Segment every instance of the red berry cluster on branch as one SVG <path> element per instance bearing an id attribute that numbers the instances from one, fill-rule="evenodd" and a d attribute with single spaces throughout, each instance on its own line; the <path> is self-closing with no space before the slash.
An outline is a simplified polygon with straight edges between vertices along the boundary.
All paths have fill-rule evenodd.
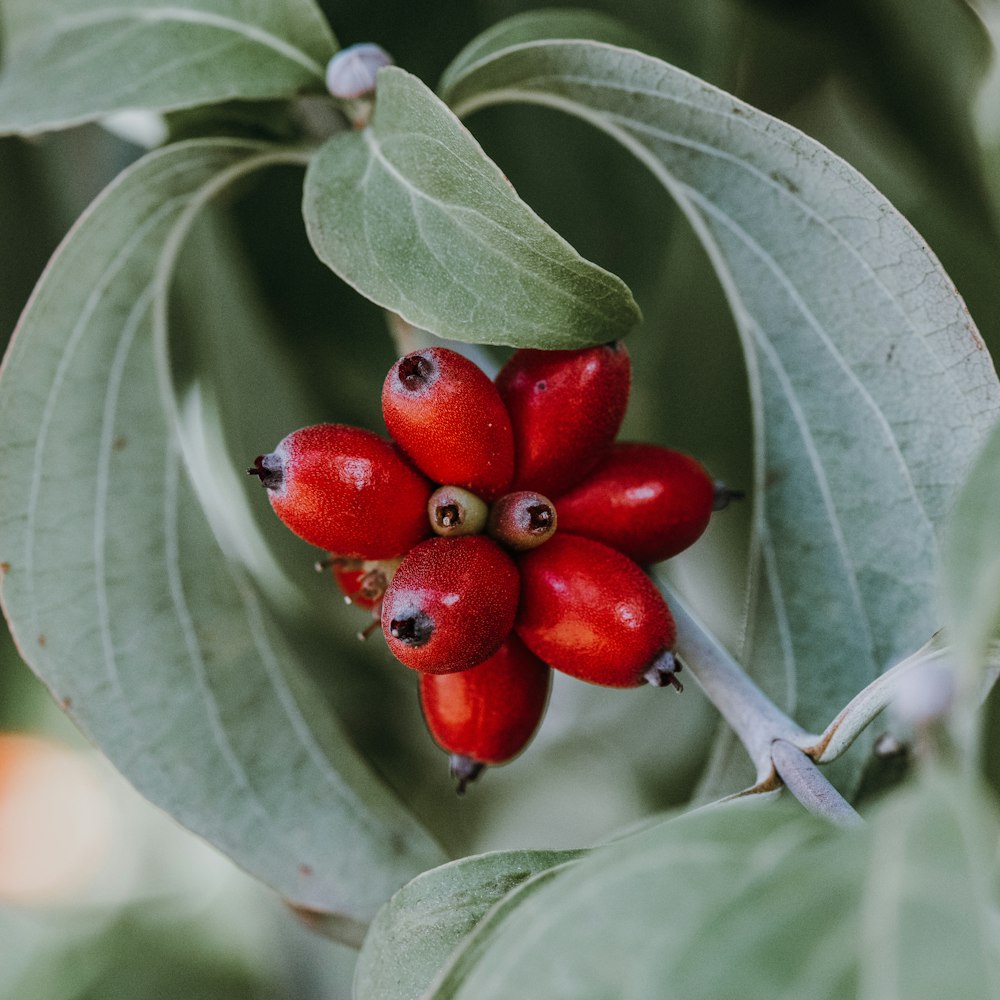
<path id="1" fill-rule="evenodd" d="M 696 541 L 727 496 L 694 458 L 651 444 L 614 443 L 627 406 L 631 375 L 628 350 L 620 342 L 572 351 L 518 350 L 493 381 L 466 357 L 445 348 L 429 348 L 406 355 L 393 366 L 384 383 L 381 408 L 392 442 L 364 429 L 325 423 L 293 432 L 247 471 L 259 477 L 279 518 L 297 535 L 331 554 L 328 565 L 347 600 L 369 610 L 375 618 L 365 635 L 380 623 L 390 650 L 403 664 L 420 672 L 420 692 L 426 723 L 437 742 L 449 753 L 460 790 L 487 764 L 504 763 L 526 746 L 544 714 L 553 668 L 592 683 L 613 687 L 670 684 L 678 688 L 674 622 L 666 603 L 641 567 L 675 555 Z"/>

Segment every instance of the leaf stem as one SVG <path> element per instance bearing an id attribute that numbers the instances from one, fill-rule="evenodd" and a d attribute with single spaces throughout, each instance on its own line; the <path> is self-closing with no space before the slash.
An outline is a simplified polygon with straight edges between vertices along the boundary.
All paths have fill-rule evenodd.
<path id="1" fill-rule="evenodd" d="M 756 770 L 758 784 L 766 782 L 774 773 L 770 747 L 776 739 L 785 739 L 797 745 L 817 741 L 820 737 L 810 734 L 782 711 L 763 693 L 732 656 L 694 615 L 685 600 L 662 580 L 677 627 L 676 651 L 685 666 L 731 727 L 748 752 Z"/>
<path id="2" fill-rule="evenodd" d="M 798 747 L 786 740 L 780 738 L 773 741 L 770 750 L 771 759 L 778 774 L 790 792 L 809 811 L 843 827 L 856 827 L 862 825 L 863 819 L 822 774 L 812 759 Z"/>

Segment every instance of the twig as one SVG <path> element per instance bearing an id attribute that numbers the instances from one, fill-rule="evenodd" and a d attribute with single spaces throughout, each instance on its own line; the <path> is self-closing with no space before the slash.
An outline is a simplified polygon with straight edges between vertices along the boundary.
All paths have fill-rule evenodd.
<path id="1" fill-rule="evenodd" d="M 748 752 L 756 770 L 758 784 L 767 783 L 774 770 L 771 758 L 771 746 L 776 739 L 785 739 L 795 744 L 815 742 L 820 738 L 806 731 L 783 712 L 763 693 L 728 652 L 693 614 L 684 600 L 676 591 L 664 584 L 677 628 L 676 651 L 685 666 L 734 731 Z"/>
<path id="2" fill-rule="evenodd" d="M 778 774 L 790 792 L 809 811 L 843 827 L 856 827 L 863 824 L 862 818 L 821 773 L 811 758 L 795 745 L 783 739 L 776 739 L 771 746 L 771 757 Z"/>

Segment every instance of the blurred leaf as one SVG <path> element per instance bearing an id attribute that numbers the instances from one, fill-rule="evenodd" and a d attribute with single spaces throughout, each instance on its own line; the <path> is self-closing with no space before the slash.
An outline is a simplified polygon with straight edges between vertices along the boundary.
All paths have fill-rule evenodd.
<path id="1" fill-rule="evenodd" d="M 289 0 L 280 4 L 235 0 L 185 0 L 168 6 L 148 0 L 5 0 L 2 10 L 6 43 L 0 87 L 0 133 L 34 133 L 89 121 L 122 109 L 170 110 L 230 99 L 278 98 L 322 86 L 326 63 L 337 45 L 314 0 Z"/>
<path id="2" fill-rule="evenodd" d="M 421 996 L 457 945 L 467 936 L 494 904 L 538 873 L 566 864 L 582 854 L 575 851 L 510 851 L 464 858 L 420 875 L 391 898 L 374 919 L 358 959 L 355 980 L 355 1000 L 414 1000 Z"/>
<path id="3" fill-rule="evenodd" d="M 605 1000 L 756 998 L 920 998 L 995 996 L 999 983 L 992 856 L 998 828 L 996 813 L 951 787 L 949 778 L 935 778 L 888 799 L 863 829 L 836 833 L 798 810 L 747 799 L 691 813 L 595 851 L 547 882 L 497 921 L 486 918 L 472 937 L 490 931 L 474 965 L 458 980 L 444 976 L 430 998 Z"/>
<path id="4" fill-rule="evenodd" d="M 192 489 L 175 436 L 165 365 L 165 298 L 176 253 L 200 208 L 227 185 L 266 165 L 301 161 L 301 153 L 234 140 L 184 142 L 149 155 L 115 181 L 84 215 L 55 255 L 23 315 L 0 377 L 0 450 L 5 468 L 21 470 L 0 483 L 0 542 L 4 608 L 21 653 L 88 735 L 145 795 L 299 906 L 366 922 L 397 887 L 442 858 L 439 850 L 365 767 L 281 638 L 247 576 L 226 560 Z"/>
<path id="5" fill-rule="evenodd" d="M 917 153 L 937 195 L 959 210 L 963 229 L 982 228 L 988 204 L 973 121 L 973 104 L 991 60 L 991 46 L 982 19 L 966 0 L 755 0 L 755 5 L 780 11 L 784 23 L 805 26 L 812 41 L 812 63 L 822 72 L 835 75 L 884 116 L 883 123 Z M 760 80 L 771 78 L 774 90 L 782 94 L 788 107 L 802 96 L 788 91 L 787 81 L 788 64 L 805 46 L 779 46 L 776 54 L 774 20 L 768 19 L 756 29 L 743 78 L 750 81 L 747 99 L 759 104 Z M 869 138 L 870 143 L 885 141 L 882 136 Z"/>
<path id="6" fill-rule="evenodd" d="M 886 666 L 923 643 L 936 627 L 934 597 L 940 526 L 956 489 L 1000 406 L 1000 392 L 990 358 L 953 286 L 917 233 L 859 174 L 806 136 L 680 70 L 635 52 L 589 42 L 555 41 L 511 46 L 467 64 L 462 74 L 446 73 L 445 96 L 461 116 L 494 103 L 523 100 L 574 113 L 620 141 L 650 168 L 685 212 L 715 266 L 742 336 L 756 426 L 752 601 L 744 661 L 768 694 L 807 728 L 818 729 Z M 856 782 L 862 761 L 846 777 Z"/>
<path id="7" fill-rule="evenodd" d="M 380 71 L 375 114 L 370 128 L 337 134 L 314 157 L 307 173 L 304 206 L 307 229 L 318 256 L 341 277 L 374 302 L 396 312 L 413 325 L 451 339 L 481 343 L 569 348 L 620 338 L 640 320 L 630 292 L 619 278 L 584 260 L 520 200 L 509 183 L 453 115 L 420 81 L 396 67 Z"/>
<path id="8" fill-rule="evenodd" d="M 1000 423 L 989 438 L 956 502 L 951 518 L 944 556 L 944 596 L 955 647 L 963 668 L 978 675 L 985 669 L 987 647 L 1000 628 L 1000 501 Z"/>

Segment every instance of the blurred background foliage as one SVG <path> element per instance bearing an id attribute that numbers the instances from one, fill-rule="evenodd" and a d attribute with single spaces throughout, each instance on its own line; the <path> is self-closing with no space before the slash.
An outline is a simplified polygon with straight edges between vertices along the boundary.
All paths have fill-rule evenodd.
<path id="1" fill-rule="evenodd" d="M 649 38 L 649 51 L 794 124 L 855 164 L 909 218 L 943 261 L 993 352 L 1000 351 L 1000 84 L 989 33 L 1000 29 L 1000 7 L 982 0 L 976 9 L 961 0 L 638 0 L 624 8 L 628 20 Z M 347 997 L 352 955 L 311 935 L 265 891 L 141 802 L 84 747 L 19 659 L 5 633 L 0 643 L 0 734 L 36 732 L 95 776 L 95 803 L 110 816 L 105 847 L 60 887 L 3 896 L 3 866 L 14 863 L 0 852 L 0 995 L 14 997 Z M 412 676 L 393 667 L 380 643 L 356 644 L 351 636 L 364 623 L 310 567 L 310 552 L 264 517 L 261 522 L 292 589 L 282 608 L 290 634 L 315 663 L 336 651 L 337 671 L 317 675 L 372 763 L 454 854 L 512 846 L 562 847 L 591 843 L 655 811 L 686 801 L 696 784 L 714 731 L 713 711 L 691 684 L 681 700 L 644 691 L 608 693 L 560 678 L 548 717 L 530 752 L 458 800 L 450 791 L 444 759 L 422 730 Z M 695 239 L 655 181 L 619 147 L 581 124 L 543 109 L 505 108 L 478 113 L 468 124 L 528 203 L 582 252 L 629 282 L 646 318 L 630 339 L 636 382 L 623 436 L 661 441 L 700 456 L 715 474 L 738 487 L 750 477 L 749 410 L 738 342 L 719 286 Z M 217 231 L 191 241 L 178 282 L 176 352 L 181 382 L 209 381 L 233 467 L 240 468 L 295 426 L 338 419 L 380 429 L 379 390 L 394 351 L 380 312 L 339 282 L 316 260 L 305 239 L 300 213 L 301 171 L 280 168 L 261 176 L 210 223 Z M 50 252 L 92 197 L 142 150 L 105 129 L 88 127 L 31 141 L 0 139 L 0 336 L 5 342 Z M 375 40 L 432 86 L 456 52 L 479 31 L 511 13 L 560 4 L 517 0 L 376 0 L 353 4 L 321 3 L 342 45 Z M 684 588 L 706 596 L 702 614 L 731 643 L 739 639 L 747 511 L 735 510 L 716 520 L 705 539 L 678 560 L 673 573 Z M 252 416 L 255 393 L 286 392 L 289 418 L 282 426 L 264 426 Z M 220 127 L 246 132 L 276 119 L 273 108 L 230 114 Z M 0 753 L 0 817 L 12 799 L 13 752 Z M 215 112 L 207 119 L 191 112 L 173 122 L 176 133 L 220 128 Z M 51 826 L 63 796 L 56 779 L 37 815 Z M 622 5 L 603 0 L 590 4 L 622 17 Z M 246 333 L 255 350 L 233 350 Z"/>

